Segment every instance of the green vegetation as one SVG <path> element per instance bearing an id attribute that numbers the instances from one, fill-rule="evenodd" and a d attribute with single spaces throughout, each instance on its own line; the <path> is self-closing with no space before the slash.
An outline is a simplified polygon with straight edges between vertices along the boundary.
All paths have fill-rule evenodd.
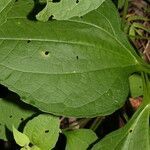
<path id="1" fill-rule="evenodd" d="M 149 138 L 150 88 L 150 80 L 149 82 L 150 66 L 136 52 L 129 41 L 126 35 L 121 29 L 123 22 L 125 26 L 128 5 L 128 1 L 118 1 L 118 8 L 124 7 L 123 15 L 123 19 L 121 19 L 115 6 L 111 0 L 63 0 L 59 1 L 39 0 L 0 0 L 0 84 L 7 89 L 5 95 L 0 97 L 0 139 L 5 140 L 10 140 L 15 139 L 21 150 L 44 150 L 55 149 L 56 144 L 60 140 L 59 137 L 63 135 L 67 138 L 65 144 L 66 150 L 117 150 L 150 150 Z M 105 116 L 109 115 L 119 109 L 124 105 L 129 93 L 134 97 L 140 96 L 144 95 L 143 102 L 135 113 L 125 126 L 109 134 L 100 140 L 95 132 Z M 128 24 L 129 36 L 135 37 L 137 33 L 141 36 L 139 29 L 149 32 L 149 30 L 141 24 L 132 21 L 138 19 L 142 20 L 142 18 L 137 16 L 134 18 L 128 17 Z M 73 125 L 63 129 L 61 126 L 62 117 L 73 117 L 79 120 L 78 126 Z M 91 125 L 89 125 L 93 117 L 96 117 Z"/>

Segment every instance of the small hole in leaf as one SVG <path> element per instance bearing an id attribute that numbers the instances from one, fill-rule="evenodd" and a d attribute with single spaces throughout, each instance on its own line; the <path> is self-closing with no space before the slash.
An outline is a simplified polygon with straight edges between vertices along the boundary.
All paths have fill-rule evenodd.
<path id="1" fill-rule="evenodd" d="M 18 0 L 15 0 L 15 2 L 18 2 Z"/>
<path id="2" fill-rule="evenodd" d="M 27 40 L 27 43 L 30 43 L 31 41 L 32 40 Z"/>
<path id="3" fill-rule="evenodd" d="M 142 88 L 140 85 L 139 88 Z"/>
<path id="4" fill-rule="evenodd" d="M 33 0 L 34 2 L 34 6 L 32 10 L 28 13 L 27 18 L 29 20 L 33 21 L 37 21 L 36 16 L 37 14 L 45 8 L 46 4 L 47 3 L 41 2 L 38 1 L 40 0 Z"/>
<path id="5" fill-rule="evenodd" d="M 29 143 L 29 147 L 32 147 L 34 145 L 31 143 Z"/>
<path id="6" fill-rule="evenodd" d="M 54 15 L 51 15 L 49 18 L 50 21 L 52 21 L 54 17 Z"/>
<path id="7" fill-rule="evenodd" d="M 9 118 L 12 118 L 12 115 L 10 115 Z"/>
<path id="8" fill-rule="evenodd" d="M 79 3 L 79 0 L 76 0 L 76 3 Z"/>
<path id="9" fill-rule="evenodd" d="M 45 130 L 45 133 L 48 133 L 49 131 L 50 130 Z"/>
<path id="10" fill-rule="evenodd" d="M 131 133 L 132 131 L 133 130 L 128 131 Z"/>
<path id="11" fill-rule="evenodd" d="M 45 55 L 49 55 L 49 51 L 47 51 L 46 50 Z"/>
<path id="12" fill-rule="evenodd" d="M 60 2 L 60 0 L 52 0 L 53 4 L 54 3 Z"/>
<path id="13" fill-rule="evenodd" d="M 21 118 L 21 121 L 25 120 L 23 119 L 25 118 Z"/>
<path id="14" fill-rule="evenodd" d="M 77 61 L 79 58 L 79 56 L 76 56 Z"/>
<path id="15" fill-rule="evenodd" d="M 2 125 L 0 122 L 0 127 Z"/>

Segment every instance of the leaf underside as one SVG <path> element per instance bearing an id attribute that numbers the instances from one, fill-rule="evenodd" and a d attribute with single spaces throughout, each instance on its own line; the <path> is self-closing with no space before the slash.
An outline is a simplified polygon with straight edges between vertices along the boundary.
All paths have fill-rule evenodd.
<path id="1" fill-rule="evenodd" d="M 1 12 L 0 15 L 0 21 L 5 20 L 0 27 L 0 83 L 6 86 L 11 90 L 19 94 L 22 100 L 30 104 L 35 106 L 41 110 L 58 115 L 81 117 L 93 117 L 93 116 L 110 114 L 123 105 L 129 91 L 128 78 L 130 74 L 137 70 L 138 62 L 134 51 L 123 34 L 120 29 L 120 21 L 115 7 L 110 0 L 105 2 L 97 9 L 92 11 L 81 18 L 77 17 L 64 21 L 50 21 L 45 23 L 36 21 L 32 21 L 27 18 L 28 14 L 34 5 L 32 1 L 20 0 L 13 3 L 12 8 L 8 13 L 6 18 L 1 19 Z"/>

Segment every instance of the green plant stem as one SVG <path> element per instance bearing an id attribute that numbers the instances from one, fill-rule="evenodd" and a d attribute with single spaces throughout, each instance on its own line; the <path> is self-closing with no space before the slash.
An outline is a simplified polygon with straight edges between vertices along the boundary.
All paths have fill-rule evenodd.
<path id="1" fill-rule="evenodd" d="M 129 4 L 128 0 L 125 0 L 125 2 L 123 12 L 123 18 L 122 16 L 123 22 L 122 20 L 123 24 L 124 25 L 126 21 L 126 17 L 128 9 L 128 4 Z"/>
<path id="2" fill-rule="evenodd" d="M 97 117 L 94 121 L 90 128 L 91 130 L 95 131 L 101 123 L 103 119 L 103 117 Z"/>
<path id="3" fill-rule="evenodd" d="M 129 118 L 127 114 L 125 113 L 124 112 L 123 116 L 126 122 L 130 121 L 129 120 Z"/>
<path id="4" fill-rule="evenodd" d="M 79 124 L 80 128 L 84 128 L 86 125 L 91 119 L 92 118 L 89 118 L 81 120 L 80 119 Z"/>
<path id="5" fill-rule="evenodd" d="M 84 128 L 85 126 L 92 118 L 85 118 L 87 119 L 83 119 L 79 120 L 77 124 L 71 125 L 68 127 L 64 129 L 62 129 L 62 132 L 69 130 L 71 130 L 75 129 L 75 127 L 79 126 L 79 128 Z"/>

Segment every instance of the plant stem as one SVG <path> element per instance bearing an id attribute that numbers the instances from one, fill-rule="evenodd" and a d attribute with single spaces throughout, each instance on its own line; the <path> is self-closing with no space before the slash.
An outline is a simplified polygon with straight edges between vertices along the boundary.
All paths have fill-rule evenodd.
<path id="1" fill-rule="evenodd" d="M 87 119 L 83 119 L 79 120 L 77 124 L 71 125 L 68 127 L 64 129 L 62 129 L 63 132 L 69 130 L 73 130 L 77 127 L 79 126 L 79 128 L 84 128 L 86 125 L 91 119 L 92 118 L 85 118 Z"/>
<path id="2" fill-rule="evenodd" d="M 101 123 L 103 119 L 103 117 L 97 117 L 94 121 L 90 128 L 91 130 L 95 131 Z"/>
<path id="3" fill-rule="evenodd" d="M 86 125 L 91 119 L 92 118 L 86 118 L 88 119 L 84 119 L 80 121 L 79 120 L 79 124 L 80 128 L 84 128 Z"/>

